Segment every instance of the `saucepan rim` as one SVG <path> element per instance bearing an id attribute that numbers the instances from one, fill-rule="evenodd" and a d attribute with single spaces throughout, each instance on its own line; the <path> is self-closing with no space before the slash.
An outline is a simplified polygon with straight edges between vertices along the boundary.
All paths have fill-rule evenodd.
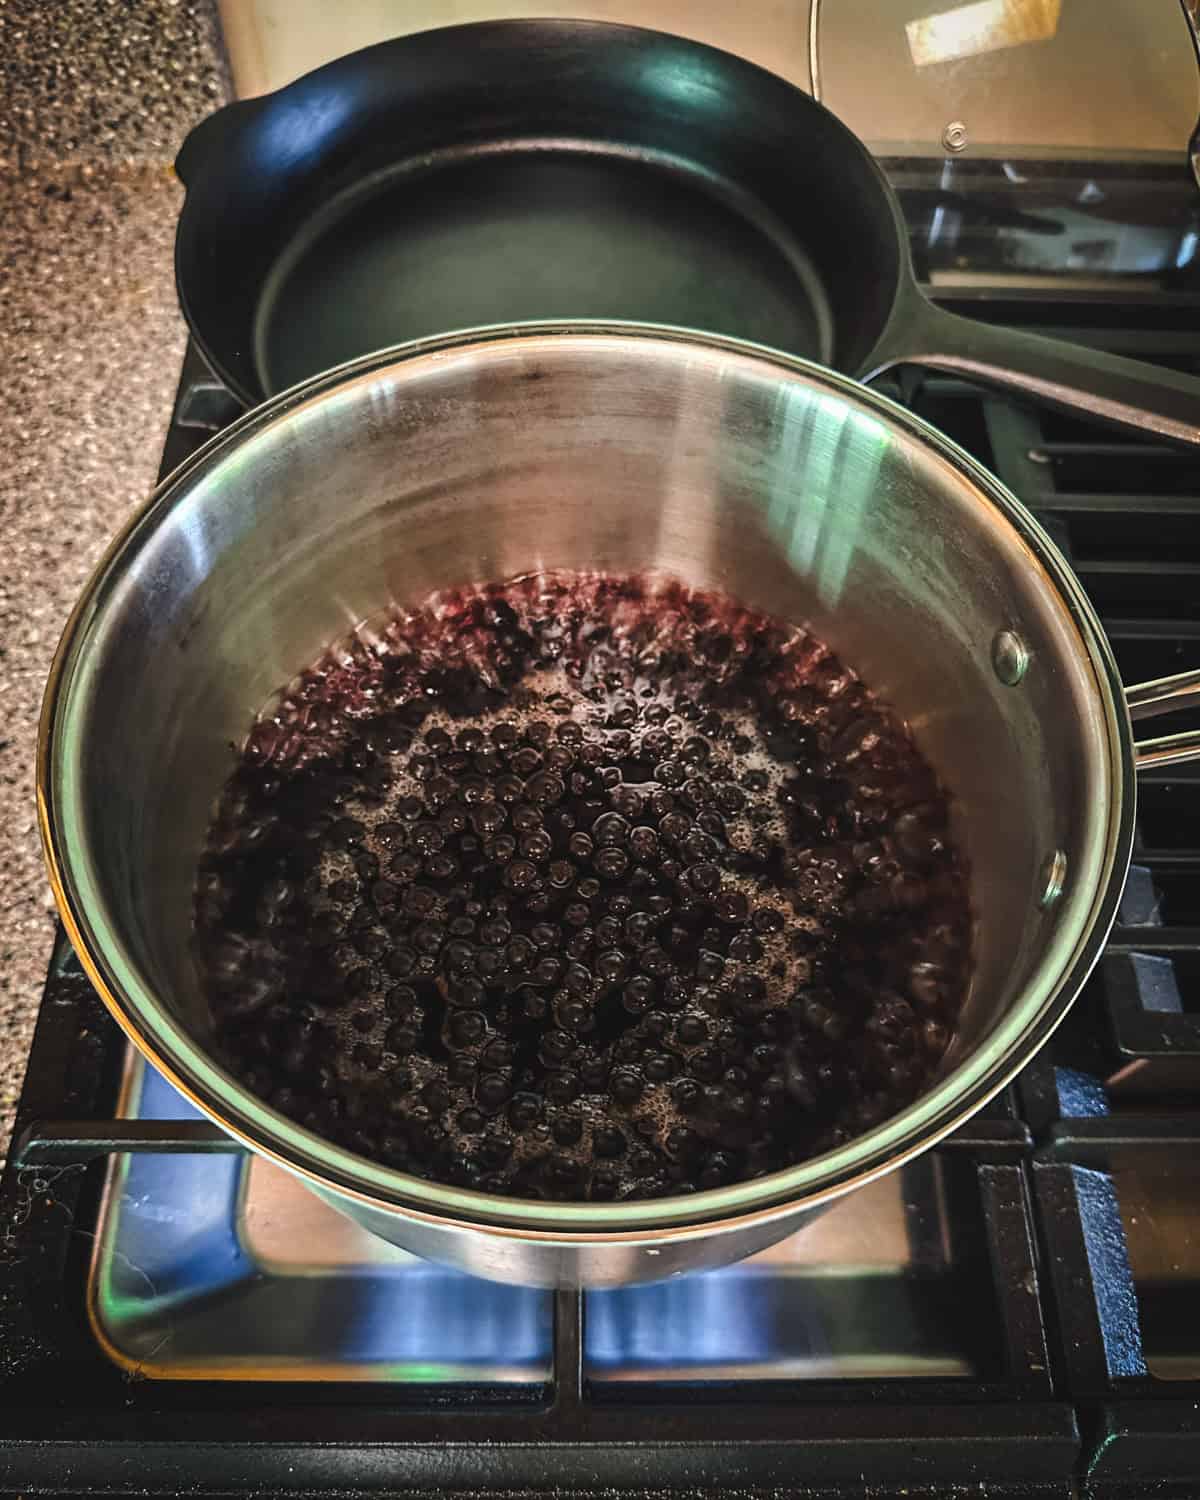
<path id="1" fill-rule="evenodd" d="M 563 1245 L 652 1242 L 729 1232 L 822 1204 L 897 1167 L 965 1122 L 1012 1078 L 1056 1028 L 1101 951 L 1113 921 L 1133 845 L 1134 763 L 1131 727 L 1116 663 L 1098 619 L 1068 565 L 1034 517 L 1006 488 L 952 441 L 904 408 L 850 378 L 800 358 L 741 340 L 660 325 L 573 320 L 505 325 L 440 335 L 360 357 L 275 396 L 211 439 L 160 484 L 119 533 L 94 571 L 63 632 L 44 695 L 37 754 L 38 817 L 50 882 L 67 935 L 96 991 L 133 1044 L 201 1111 L 253 1150 L 352 1204 L 432 1224 L 476 1226 L 492 1234 Z M 1111 791 L 1092 869 L 1072 871 L 1073 882 L 1092 880 L 1091 899 L 992 1031 L 946 1077 L 897 1115 L 828 1153 L 766 1177 L 683 1196 L 609 1204 L 556 1204 L 504 1198 L 424 1181 L 358 1156 L 287 1120 L 235 1081 L 143 982 L 87 885 L 76 845 L 78 793 L 64 788 L 59 771 L 60 742 L 91 639 L 116 581 L 180 500 L 249 439 L 294 414 L 388 370 L 502 345 L 512 352 L 570 340 L 695 347 L 733 354 L 783 376 L 815 383 L 908 434 L 974 486 L 1015 532 L 1061 602 L 1094 681 Z"/>

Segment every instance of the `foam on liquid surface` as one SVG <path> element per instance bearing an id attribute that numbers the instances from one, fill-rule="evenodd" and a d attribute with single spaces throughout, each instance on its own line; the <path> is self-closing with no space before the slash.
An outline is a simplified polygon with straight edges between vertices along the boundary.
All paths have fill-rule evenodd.
<path id="1" fill-rule="evenodd" d="M 365 1154 L 425 1176 L 528 1197 L 598 1198 L 683 1192 L 772 1171 L 840 1142 L 906 1103 L 921 1088 L 948 1041 L 969 973 L 969 918 L 964 867 L 948 839 L 946 798 L 904 728 L 813 635 L 669 580 L 554 575 L 437 597 L 415 612 L 395 613 L 326 654 L 255 726 L 217 817 L 197 888 L 197 948 L 221 1048 L 241 1077 L 283 1112 Z"/>

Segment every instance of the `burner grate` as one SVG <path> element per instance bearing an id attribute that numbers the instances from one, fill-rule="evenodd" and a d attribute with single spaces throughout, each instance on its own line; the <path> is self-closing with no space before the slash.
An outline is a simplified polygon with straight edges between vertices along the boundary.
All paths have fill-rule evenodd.
<path id="1" fill-rule="evenodd" d="M 1053 1295 L 1048 1310 L 1058 1387 L 1079 1405 L 1088 1493 L 1121 1495 L 1126 1485 L 1200 1475 L 1200 971 L 1200 777 L 1186 764 L 1142 773 L 1133 864 L 1110 943 L 1068 1021 L 1018 1083 L 1022 1112 L 1039 1142 L 1030 1166 L 1045 1270 Z M 1026 409 L 947 382 L 921 386 L 916 401 L 983 409 L 992 468 L 1034 509 L 1071 561 L 1099 612 L 1125 682 L 1145 681 L 1200 662 L 1200 456 L 1049 412 Z M 1141 307 L 1119 338 L 1109 337 L 1103 309 L 1093 330 L 1081 324 L 1085 306 L 1075 304 L 1070 327 L 1055 326 L 1054 308 L 1038 308 L 1034 321 L 1050 331 L 1195 371 L 1200 369 L 1200 312 L 1191 298 L 1182 298 L 1149 320 Z M 1174 715 L 1170 730 L 1200 727 L 1195 710 Z"/>

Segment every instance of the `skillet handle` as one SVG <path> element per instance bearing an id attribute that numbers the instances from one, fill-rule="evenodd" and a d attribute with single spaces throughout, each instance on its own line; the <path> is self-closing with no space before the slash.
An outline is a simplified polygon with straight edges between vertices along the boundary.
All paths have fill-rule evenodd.
<path id="1" fill-rule="evenodd" d="M 1130 717 L 1134 721 L 1157 716 L 1200 704 L 1200 668 L 1128 687 L 1125 694 Z M 1134 763 L 1137 770 L 1200 759 L 1200 730 L 1193 730 L 1134 744 Z"/>
<path id="2" fill-rule="evenodd" d="M 1182 442 L 1200 444 L 1200 378 L 1060 340 L 988 324 L 945 311 L 918 292 L 885 335 L 880 350 L 871 359 L 866 379 L 895 364 L 907 362 L 954 372 L 964 377 L 1011 390 L 1050 404 Z"/>

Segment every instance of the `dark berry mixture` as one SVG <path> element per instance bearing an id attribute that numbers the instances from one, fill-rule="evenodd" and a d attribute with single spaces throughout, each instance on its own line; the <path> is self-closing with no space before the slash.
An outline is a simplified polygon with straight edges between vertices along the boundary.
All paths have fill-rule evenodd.
<path id="1" fill-rule="evenodd" d="M 947 799 L 901 723 L 812 635 L 667 579 L 542 575 L 436 599 L 328 652 L 254 728 L 213 825 L 197 886 L 197 950 L 221 1054 L 244 1083 L 284 1114 L 355 1151 L 421 1177 L 524 1198 L 595 1200 L 675 1194 L 753 1178 L 829 1149 L 899 1110 L 922 1089 L 951 1037 L 970 970 L 970 922 L 965 865 L 947 836 Z"/>

